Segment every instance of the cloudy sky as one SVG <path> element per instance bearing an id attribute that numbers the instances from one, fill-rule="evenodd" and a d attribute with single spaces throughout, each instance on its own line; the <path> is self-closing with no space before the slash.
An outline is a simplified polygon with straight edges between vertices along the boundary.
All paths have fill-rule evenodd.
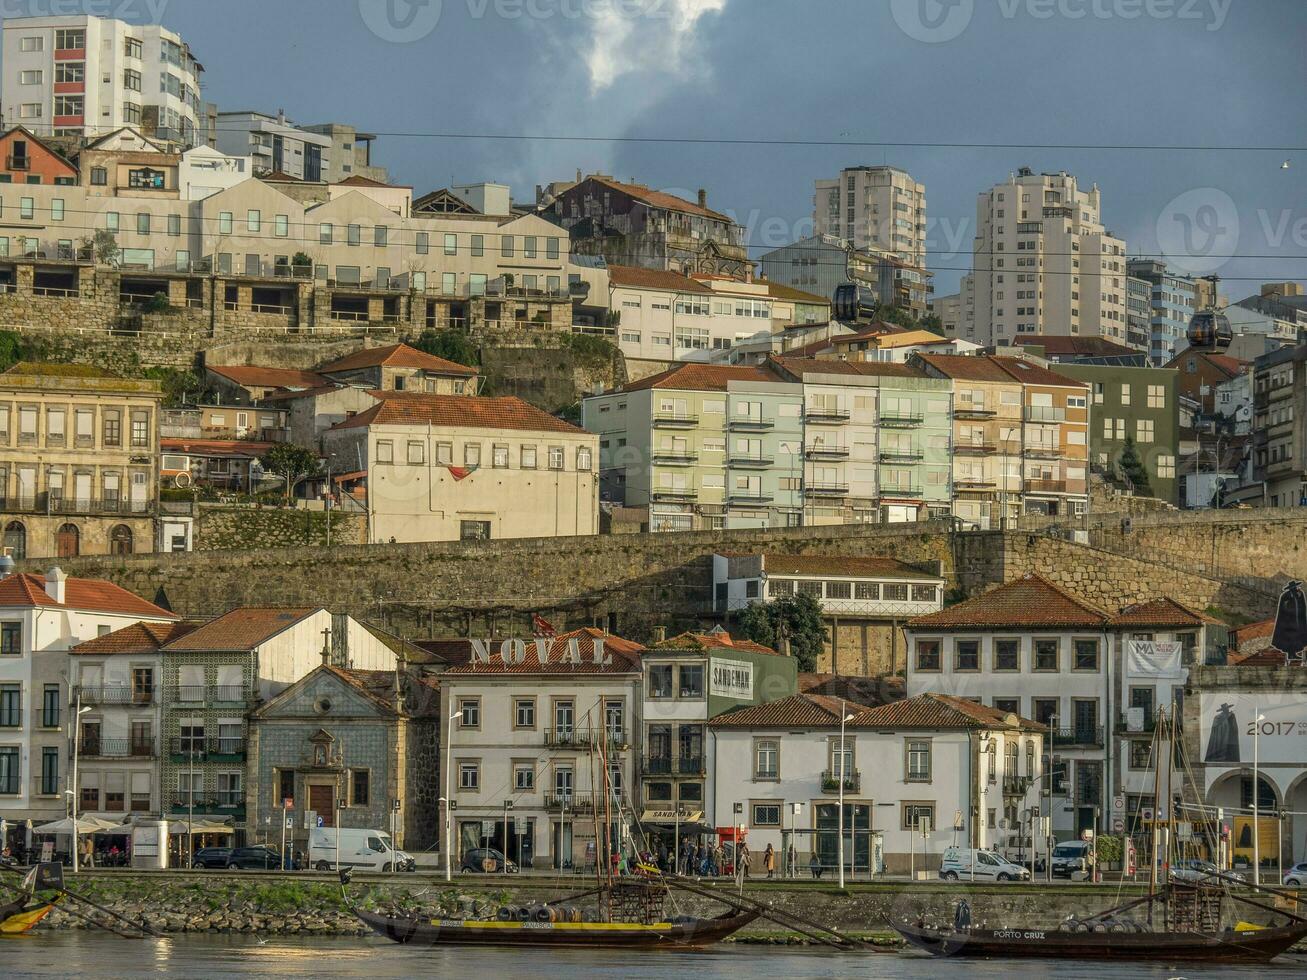
<path id="1" fill-rule="evenodd" d="M 1072 173 L 1103 190 L 1105 220 L 1135 254 L 1163 252 L 1201 272 L 1218 271 L 1233 295 L 1255 291 L 1252 279 L 1307 278 L 1307 151 L 1307 99 L 1303 98 L 1307 4 L 1299 0 L 424 0 L 128 0 L 184 34 L 208 69 L 206 98 L 226 109 L 284 110 L 298 122 L 345 121 L 378 132 L 377 159 L 418 190 L 485 179 L 511 183 L 518 200 L 530 199 L 535 184 L 594 169 L 689 194 L 705 186 L 711 204 L 748 225 L 753 246 L 774 247 L 808 231 L 814 181 L 847 165 L 892 163 L 927 184 L 932 266 L 943 294 L 967 265 L 977 194 L 1021 166 Z M 1288 147 L 1251 152 L 1114 149 L 1143 145 Z M 587 141 L 486 139 L 488 135 L 590 137 Z M 1034 144 L 1090 144 L 1094 149 L 1041 149 Z M 789 145 L 741 144 L 741 140 L 792 141 Z M 849 146 L 854 142 L 947 145 Z"/>

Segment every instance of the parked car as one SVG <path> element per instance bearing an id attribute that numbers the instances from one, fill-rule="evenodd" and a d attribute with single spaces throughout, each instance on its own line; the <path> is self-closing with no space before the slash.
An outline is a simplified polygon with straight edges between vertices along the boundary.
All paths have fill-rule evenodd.
<path id="1" fill-rule="evenodd" d="M 357 869 L 383 872 L 416 870 L 416 862 L 412 856 L 402 851 L 395 850 L 389 834 L 378 830 L 350 828 L 317 828 L 310 831 L 309 865 L 320 872 L 334 870 L 338 852 L 341 865 Z"/>
<path id="2" fill-rule="evenodd" d="M 226 866 L 230 870 L 274 870 L 282 867 L 282 858 L 280 854 L 270 848 L 260 845 L 249 847 L 237 848 L 231 851 Z"/>
<path id="3" fill-rule="evenodd" d="M 1170 871 L 1172 879 L 1183 881 L 1216 883 L 1223 879 L 1242 883 L 1246 880 L 1243 874 L 1233 871 L 1223 871 L 1211 862 L 1199 859 L 1185 859 L 1174 862 L 1171 866 Z"/>
<path id="4" fill-rule="evenodd" d="M 1283 877 L 1283 882 L 1284 886 L 1299 887 L 1307 886 L 1307 862 L 1300 862 L 1287 869 Z"/>
<path id="5" fill-rule="evenodd" d="M 1093 845 L 1085 841 L 1068 841 L 1056 844 L 1051 856 L 1051 871 L 1053 877 L 1063 877 L 1073 879 L 1086 876 L 1092 872 L 1093 862 Z"/>
<path id="6" fill-rule="evenodd" d="M 460 873 L 503 873 L 505 865 L 505 858 L 501 851 L 491 848 L 474 848 L 464 854 L 459 867 Z M 517 873 L 519 869 L 515 862 L 507 860 L 507 873 Z"/>
<path id="7" fill-rule="evenodd" d="M 995 881 L 1024 881 L 1030 878 L 1030 869 L 1012 863 L 995 852 L 981 849 L 950 847 L 945 850 L 939 873 L 942 879 L 952 881 L 961 879 Z"/>
<path id="8" fill-rule="evenodd" d="M 233 851 L 232 847 L 210 847 L 197 850 L 192 861 L 192 868 L 200 869 L 213 868 L 226 868 Z"/>

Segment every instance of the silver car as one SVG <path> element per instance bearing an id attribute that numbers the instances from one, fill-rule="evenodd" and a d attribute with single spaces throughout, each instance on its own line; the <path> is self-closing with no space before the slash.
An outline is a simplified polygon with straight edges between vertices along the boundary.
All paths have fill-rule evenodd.
<path id="1" fill-rule="evenodd" d="M 1283 877 L 1283 885 L 1293 887 L 1300 887 L 1307 886 L 1307 862 L 1300 862 L 1287 869 Z"/>
<path id="2" fill-rule="evenodd" d="M 1216 883 L 1222 880 L 1242 883 L 1246 880 L 1242 873 L 1221 869 L 1211 862 L 1199 859 L 1183 859 L 1171 865 L 1171 876 L 1173 880 L 1204 883 Z"/>

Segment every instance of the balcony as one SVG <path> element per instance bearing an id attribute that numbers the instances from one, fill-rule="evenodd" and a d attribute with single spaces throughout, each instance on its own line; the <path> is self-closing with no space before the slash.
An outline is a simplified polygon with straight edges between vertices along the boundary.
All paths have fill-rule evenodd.
<path id="1" fill-rule="evenodd" d="M 128 705 L 139 706 L 153 703 L 155 693 L 151 690 L 139 690 L 125 686 L 79 687 L 75 689 L 75 696 L 80 698 L 82 704 L 96 706 L 119 705 Z"/>
<path id="2" fill-rule="evenodd" d="M 696 427 L 700 421 L 697 415 L 677 413 L 655 413 L 651 420 L 654 428 L 679 428 L 683 429 Z"/>
<path id="3" fill-rule="evenodd" d="M 1060 446 L 1044 445 L 1027 446 L 1024 451 L 1024 455 L 1028 458 L 1043 459 L 1055 459 L 1059 458 L 1064 454 Z"/>
<path id="4" fill-rule="evenodd" d="M 575 812 L 591 812 L 594 808 L 593 800 L 588 796 L 582 796 L 575 793 L 565 794 L 546 794 L 544 798 L 544 808 L 551 812 L 560 812 L 564 810 Z"/>
<path id="5" fill-rule="evenodd" d="M 84 738 L 80 742 L 78 749 L 80 757 L 91 759 L 147 759 L 155 757 L 154 740 L 122 738 Z"/>
<path id="6" fill-rule="evenodd" d="M 1060 407 L 1046 406 L 1026 406 L 1024 410 L 1024 419 L 1029 422 L 1058 423 L 1066 421 L 1066 410 Z"/>
<path id="7" fill-rule="evenodd" d="M 1009 776 L 1003 777 L 1003 792 L 1005 796 L 1024 797 L 1033 781 L 1031 777 L 1027 776 Z"/>
<path id="8" fill-rule="evenodd" d="M 23 726 L 23 712 L 19 709 L 9 709 L 0 714 L 0 729 L 21 729 Z"/>
<path id="9" fill-rule="evenodd" d="M 629 734 L 623 730 L 610 728 L 598 729 L 580 729 L 572 727 L 544 729 L 544 742 L 546 746 L 558 748 L 578 748 L 587 749 L 602 746 L 611 751 L 620 751 L 629 748 Z"/>
<path id="10" fill-rule="evenodd" d="M 683 757 L 676 759 L 676 772 L 681 775 L 696 775 L 701 776 L 706 775 L 705 759 L 701 756 Z"/>
<path id="11" fill-rule="evenodd" d="M 670 775 L 673 771 L 673 759 L 669 756 L 648 756 L 641 759 L 640 770 L 643 775 Z"/>
<path id="12" fill-rule="evenodd" d="M 182 685 L 169 690 L 169 701 L 191 704 L 242 704 L 250 699 L 250 693 L 244 686 L 234 686 Z"/>
<path id="13" fill-rule="evenodd" d="M 804 491 L 805 496 L 819 498 L 843 497 L 848 495 L 850 487 L 846 484 L 826 483 L 814 483 L 805 486 Z"/>
<path id="14" fill-rule="evenodd" d="M 805 449 L 805 459 L 816 461 L 838 460 L 850 458 L 850 449 L 846 446 L 813 445 Z"/>
<path id="15" fill-rule="evenodd" d="M 775 460 L 771 457 L 761 456 L 730 456 L 728 460 L 728 465 L 733 468 L 746 469 L 762 469 L 770 467 L 774 464 Z"/>
<path id="16" fill-rule="evenodd" d="M 904 449 L 882 449 L 879 454 L 879 462 L 886 463 L 915 462 L 924 459 L 924 451 L 914 448 Z"/>
<path id="17" fill-rule="evenodd" d="M 698 453 L 691 451 L 657 450 L 652 455 L 652 461 L 656 464 L 670 466 L 690 466 L 698 461 Z"/>
<path id="18" fill-rule="evenodd" d="M 728 420 L 728 429 L 735 431 L 766 431 L 774 428 L 774 420 L 751 417 L 735 417 Z"/>
<path id="19" fill-rule="evenodd" d="M 696 501 L 698 492 L 693 488 L 661 488 L 651 492 L 651 499 L 655 502 L 675 502 L 686 503 Z"/>
<path id="20" fill-rule="evenodd" d="M 851 414 L 850 410 L 810 407 L 805 410 L 804 417 L 805 422 L 812 424 L 841 424 L 850 420 Z"/>
<path id="21" fill-rule="evenodd" d="M 965 403 L 955 403 L 953 411 L 956 419 L 984 419 L 993 417 L 997 414 L 996 410 L 980 405 Z"/>
<path id="22" fill-rule="evenodd" d="M 922 489 L 920 485 L 881 485 L 881 498 L 886 499 L 904 499 L 915 500 L 920 498 L 922 494 Z"/>
<path id="23" fill-rule="evenodd" d="M 155 512 L 154 500 L 129 500 L 121 498 L 69 498 L 60 493 L 43 493 L 0 498 L 0 508 L 8 512 L 30 512 L 67 515 L 107 515 L 148 516 Z M 25 440 L 20 436 L 19 445 L 35 445 L 34 441 Z"/>
<path id="24" fill-rule="evenodd" d="M 192 738 L 179 737 L 171 740 L 170 747 L 170 754 L 174 762 L 193 760 L 198 761 L 242 761 L 246 756 L 246 740 L 242 737 Z"/>
<path id="25" fill-rule="evenodd" d="M 1040 479 L 1027 479 L 1024 484 L 1026 493 L 1047 494 L 1064 494 L 1068 492 L 1068 482 L 1064 480 Z"/>
<path id="26" fill-rule="evenodd" d="M 992 443 L 968 443 L 970 444 L 959 443 L 954 448 L 955 455 L 970 456 L 979 456 L 990 455 L 996 453 L 998 447 Z"/>
<path id="27" fill-rule="evenodd" d="M 954 480 L 955 488 L 959 491 L 981 491 L 994 489 L 997 485 L 995 479 L 981 478 L 959 478 Z"/>
<path id="28" fill-rule="evenodd" d="M 827 770 L 822 773 L 822 793 L 829 795 L 837 795 L 841 792 L 840 783 L 840 775 L 837 771 Z M 848 770 L 843 775 L 843 793 L 860 792 L 860 772 L 856 770 Z"/>
<path id="29" fill-rule="evenodd" d="M 210 814 L 233 817 L 237 822 L 245 819 L 245 809 L 243 793 L 229 793 L 215 796 L 209 791 L 197 793 L 193 797 L 189 794 L 179 791 L 168 798 L 169 810 L 173 816 L 184 816 L 193 810 L 196 814 Z"/>
<path id="30" fill-rule="evenodd" d="M 924 415 L 920 413 L 881 413 L 880 422 L 882 426 L 893 428 L 905 428 L 918 426 L 924 423 Z"/>
<path id="31" fill-rule="evenodd" d="M 1070 746 L 1102 747 L 1104 743 L 1104 731 L 1102 726 L 1081 726 L 1073 728 L 1059 728 L 1049 730 L 1053 745 Z"/>
<path id="32" fill-rule="evenodd" d="M 11 154 L 6 156 L 6 169 L 13 171 L 25 171 L 30 170 L 31 164 L 31 157 L 27 155 L 13 155 Z"/>
<path id="33" fill-rule="evenodd" d="M 745 493 L 731 492 L 728 497 L 728 503 L 734 506 L 749 507 L 761 507 L 770 504 L 773 500 L 773 496 L 765 493 Z"/>

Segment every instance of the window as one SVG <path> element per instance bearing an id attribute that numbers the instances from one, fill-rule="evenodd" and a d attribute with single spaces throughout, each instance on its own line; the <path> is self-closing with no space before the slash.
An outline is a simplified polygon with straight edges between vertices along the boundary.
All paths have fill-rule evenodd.
<path id="1" fill-rule="evenodd" d="M 219 235 L 231 235 L 233 232 L 233 214 L 230 212 L 220 212 L 218 219 L 218 231 Z"/>
<path id="2" fill-rule="evenodd" d="M 533 791 L 535 787 L 535 770 L 533 764 L 527 763 L 525 764 L 515 764 L 514 769 L 514 789 L 517 791 Z"/>
<path id="3" fill-rule="evenodd" d="M 586 472 L 591 470 L 592 466 L 592 450 L 587 447 L 582 447 L 577 450 L 577 454 L 576 467 L 579 472 Z"/>
<path id="4" fill-rule="evenodd" d="M 444 254 L 452 256 L 457 254 L 457 235 L 452 233 L 446 233 L 443 239 L 443 248 Z"/>
<path id="5" fill-rule="evenodd" d="M 319 238 L 320 244 L 333 244 L 334 228 L 333 223 L 325 222 L 320 224 L 319 229 Z"/>
<path id="6" fill-rule="evenodd" d="M 151 232 L 151 215 L 147 212 L 141 212 L 137 214 L 137 233 L 143 235 L 149 235 Z"/>
<path id="7" fill-rule="evenodd" d="M 1154 438 L 1155 424 L 1153 419 L 1140 419 L 1136 421 L 1136 441 L 1141 443 L 1146 442 L 1152 442 Z"/>
<path id="8" fill-rule="evenodd" d="M 535 715 L 536 703 L 534 698 L 516 698 L 514 704 L 514 727 L 521 729 L 535 729 Z"/>
<path id="9" fill-rule="evenodd" d="M 550 447 L 548 451 L 548 468 L 551 470 L 562 470 L 564 467 L 564 452 L 562 447 Z"/>
<path id="10" fill-rule="evenodd" d="M 933 804 L 919 803 L 906 803 L 902 803 L 902 820 L 901 829 L 915 831 L 923 829 L 923 825 L 933 830 L 937 828 L 934 816 L 935 808 Z"/>
<path id="11" fill-rule="evenodd" d="M 217 774 L 217 802 L 219 806 L 228 807 L 236 807 L 242 805 L 244 801 L 242 786 L 242 772 L 223 772 Z"/>
<path id="12" fill-rule="evenodd" d="M 673 665 L 667 664 L 665 665 L 654 665 L 649 668 L 647 689 L 648 689 L 647 697 L 651 699 L 667 699 L 672 697 L 673 681 Z"/>
<path id="13" fill-rule="evenodd" d="M 0 624 L 0 655 L 9 656 L 17 656 L 22 654 L 22 621 L 7 621 Z"/>
<path id="14" fill-rule="evenodd" d="M 42 708 L 41 727 L 48 728 L 56 728 L 60 726 L 61 712 L 61 692 L 59 684 L 48 684 L 44 686 Z"/>
<path id="15" fill-rule="evenodd" d="M 514 257 L 514 236 L 510 235 L 504 235 L 501 239 L 501 257 Z"/>
<path id="16" fill-rule="evenodd" d="M 1073 643 L 1073 669 L 1079 671 L 1099 671 L 1099 644 L 1098 639 L 1086 638 L 1084 639 L 1075 639 Z"/>
<path id="17" fill-rule="evenodd" d="M 84 112 L 84 95 L 55 95 L 54 113 L 55 117 L 81 117 Z"/>
<path id="18" fill-rule="evenodd" d="M 754 780 L 775 780 L 779 778 L 779 739 L 757 739 L 754 744 Z"/>
<path id="19" fill-rule="evenodd" d="M 374 228 L 374 246 L 379 247 L 385 247 L 388 243 L 388 226 L 382 225 L 376 225 Z"/>
<path id="20" fill-rule="evenodd" d="M 526 258 L 537 258 L 537 240 L 535 236 L 525 236 L 523 243 L 523 256 Z"/>
<path id="21" fill-rule="evenodd" d="M 20 217 L 23 219 L 33 219 L 34 215 L 34 199 L 29 197 L 23 197 L 20 201 Z"/>
<path id="22" fill-rule="evenodd" d="M 452 465 L 452 443 L 441 443 L 436 444 L 436 458 L 435 460 L 438 465 Z"/>
<path id="23" fill-rule="evenodd" d="M 26 53 L 39 52 L 44 50 L 44 37 L 40 36 L 28 36 L 20 39 L 20 51 Z"/>
<path id="24" fill-rule="evenodd" d="M 121 446 L 121 415 L 119 411 L 114 409 L 107 409 L 103 412 L 102 421 L 102 427 L 103 443 L 107 446 L 117 447 Z"/>
<path id="25" fill-rule="evenodd" d="M 460 540 L 467 541 L 489 540 L 492 535 L 491 523 L 487 521 L 469 521 L 465 520 L 460 522 Z"/>
<path id="26" fill-rule="evenodd" d="M 480 698 L 465 698 L 459 700 L 459 709 L 462 715 L 459 721 L 459 727 L 463 729 L 475 729 L 480 727 Z"/>
<path id="27" fill-rule="evenodd" d="M 754 803 L 751 809 L 752 827 L 772 827 L 777 828 L 781 826 L 781 816 L 782 808 L 780 803 Z"/>
<path id="28" fill-rule="evenodd" d="M 916 640 L 916 670 L 921 671 L 939 671 L 941 667 L 941 645 L 939 640 L 920 640 Z"/>
<path id="29" fill-rule="evenodd" d="M 931 742 L 927 740 L 908 740 L 906 747 L 905 782 L 931 782 Z"/>
<path id="30" fill-rule="evenodd" d="M 556 237 L 551 237 L 546 240 L 546 258 L 554 260 L 560 258 L 560 239 Z"/>
<path id="31" fill-rule="evenodd" d="M 680 686 L 679 697 L 685 699 L 695 699 L 704 697 L 704 666 L 700 664 L 682 664 L 679 670 Z"/>
<path id="32" fill-rule="evenodd" d="M 980 644 L 978 640 L 954 640 L 955 660 L 954 671 L 965 672 L 972 672 L 980 670 Z"/>
<path id="33" fill-rule="evenodd" d="M 1131 385 L 1122 383 L 1120 386 L 1120 405 L 1131 405 Z"/>
<path id="34" fill-rule="evenodd" d="M 368 806 L 370 801 L 370 771 L 363 769 L 351 771 L 351 805 L 357 807 Z"/>
<path id="35" fill-rule="evenodd" d="M 0 728 L 17 728 L 22 727 L 21 698 L 21 687 L 17 684 L 0 685 Z"/>
<path id="36" fill-rule="evenodd" d="M 995 639 L 993 643 L 994 647 L 994 671 L 1016 671 L 1020 669 L 1020 641 L 1016 639 Z"/>
<path id="37" fill-rule="evenodd" d="M 43 115 L 43 107 L 41 103 L 23 103 L 20 107 L 20 118 L 41 118 Z"/>
<path id="38" fill-rule="evenodd" d="M 466 443 L 464 447 L 464 465 L 468 467 L 478 467 L 481 462 L 481 445 L 478 443 Z"/>
<path id="39" fill-rule="evenodd" d="M 459 767 L 459 788 L 465 790 L 478 790 L 480 785 L 480 765 L 476 762 L 460 762 Z"/>
<path id="40" fill-rule="evenodd" d="M 347 227 L 347 246 L 356 247 L 361 244 L 361 226 L 356 224 L 349 224 Z"/>
<path id="41" fill-rule="evenodd" d="M 274 216 L 274 236 L 284 238 L 289 236 L 289 216 L 284 214 L 279 214 Z"/>
<path id="42" fill-rule="evenodd" d="M 379 440 L 376 445 L 376 463 L 381 464 L 393 464 L 393 442 L 389 440 Z"/>
<path id="43" fill-rule="evenodd" d="M 1060 669 L 1059 656 L 1059 641 L 1055 639 L 1035 639 L 1034 644 L 1034 659 L 1033 670 L 1038 671 L 1046 671 L 1055 672 Z"/>
<path id="44" fill-rule="evenodd" d="M 61 790 L 59 778 L 59 751 L 57 747 L 43 747 L 42 755 L 41 795 L 50 796 L 59 794 Z"/>
<path id="45" fill-rule="evenodd" d="M 494 445 L 492 448 L 492 466 L 495 468 L 507 468 L 509 465 L 509 447 L 505 445 Z"/>
<path id="46" fill-rule="evenodd" d="M 521 467 L 524 469 L 535 469 L 537 466 L 537 448 L 533 446 L 523 446 L 520 453 Z"/>
<path id="47" fill-rule="evenodd" d="M 62 199 L 53 199 L 51 202 L 51 221 L 63 221 L 65 217 L 65 201 Z"/>
<path id="48" fill-rule="evenodd" d="M 20 784 L 19 771 L 19 749 L 15 746 L 0 747 L 0 794 L 14 795 L 18 793 Z"/>
<path id="49" fill-rule="evenodd" d="M 407 444 L 407 461 L 409 465 L 424 465 L 426 460 L 425 455 L 425 443 L 418 441 L 409 441 Z"/>
<path id="50" fill-rule="evenodd" d="M 993 702 L 993 706 L 996 710 L 1006 714 L 1020 714 L 1020 698 L 994 698 Z M 1011 771 L 1015 775 L 1015 768 Z M 1009 747 L 1015 749 L 1014 745 Z"/>

